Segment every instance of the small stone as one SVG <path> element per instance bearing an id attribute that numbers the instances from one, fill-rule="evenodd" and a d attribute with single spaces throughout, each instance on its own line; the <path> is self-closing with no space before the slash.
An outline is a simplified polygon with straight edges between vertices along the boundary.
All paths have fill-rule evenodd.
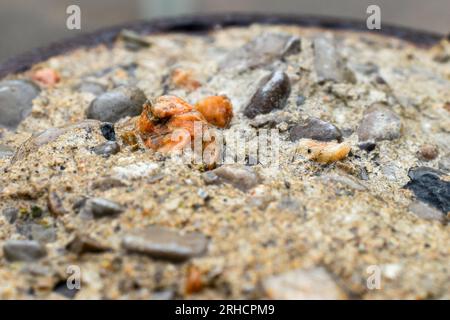
<path id="1" fill-rule="evenodd" d="M 11 224 L 13 224 L 16 220 L 18 216 L 19 210 L 16 208 L 11 208 L 11 207 L 3 210 L 3 214 L 7 221 Z"/>
<path id="2" fill-rule="evenodd" d="M 315 38 L 313 42 L 314 52 L 314 64 L 317 76 L 317 79 L 319 83 L 329 80 L 337 82 L 355 82 L 355 77 L 351 71 L 345 66 L 343 61 L 337 50 L 333 39 L 326 36 L 320 36 Z"/>
<path id="3" fill-rule="evenodd" d="M 61 78 L 59 74 L 56 70 L 53 69 L 48 67 L 44 67 L 37 70 L 33 72 L 32 77 L 33 80 L 42 85 L 47 87 L 51 87 L 60 82 Z"/>
<path id="4" fill-rule="evenodd" d="M 97 189 L 101 191 L 106 191 L 111 189 L 123 187 L 127 186 L 127 184 L 121 180 L 116 178 L 110 177 L 106 177 L 99 180 L 94 181 L 91 185 L 91 189 L 95 190 Z"/>
<path id="5" fill-rule="evenodd" d="M 441 222 L 445 222 L 447 219 L 445 215 L 442 212 L 423 202 L 417 201 L 415 201 L 407 208 L 417 216 L 423 219 L 428 220 L 436 220 Z"/>
<path id="6" fill-rule="evenodd" d="M 143 91 L 136 87 L 128 86 L 122 86 L 103 94 L 96 98 L 90 105 L 86 113 L 86 117 L 90 119 L 96 119 L 105 122 L 115 122 L 122 118 L 129 116 L 131 117 L 139 115 L 142 111 L 142 107 L 147 99 Z"/>
<path id="7" fill-rule="evenodd" d="M 55 191 L 49 191 L 48 197 L 47 200 L 47 206 L 51 214 L 55 216 L 61 216 L 67 213 L 67 211 L 64 207 L 60 195 Z"/>
<path id="8" fill-rule="evenodd" d="M 440 169 L 448 173 L 450 173 L 450 154 L 446 154 L 445 156 L 442 156 L 438 164 L 439 168 Z"/>
<path id="9" fill-rule="evenodd" d="M 106 89 L 105 86 L 99 83 L 91 81 L 83 81 L 77 88 L 77 90 L 81 92 L 90 93 L 96 96 L 98 96 L 104 93 Z"/>
<path id="10" fill-rule="evenodd" d="M 110 141 L 115 141 L 116 139 L 114 124 L 110 123 L 102 123 L 100 127 L 102 134 L 105 138 L 106 139 Z"/>
<path id="11" fill-rule="evenodd" d="M 87 200 L 81 213 L 85 217 L 89 217 L 98 218 L 114 216 L 121 213 L 125 210 L 122 206 L 112 201 L 106 199 L 100 198 L 91 198 Z"/>
<path id="12" fill-rule="evenodd" d="M 385 105 L 379 103 L 375 103 L 368 108 L 364 113 L 363 117 L 357 130 L 358 136 L 360 141 L 370 141 L 393 140 L 400 137 L 401 127 L 401 122 L 399 117 Z"/>
<path id="13" fill-rule="evenodd" d="M 368 152 L 369 153 L 375 149 L 376 145 L 376 143 L 372 141 L 367 141 L 365 142 L 359 143 L 358 146 L 361 150 L 364 150 Z"/>
<path id="14" fill-rule="evenodd" d="M 116 154 L 120 151 L 120 147 L 118 143 L 115 141 L 108 141 L 104 143 L 94 147 L 93 152 L 98 155 L 101 155 L 105 157 Z"/>
<path id="15" fill-rule="evenodd" d="M 9 240 L 5 242 L 3 247 L 4 255 L 7 260 L 11 262 L 18 261 L 30 262 L 33 261 L 38 260 L 46 256 L 46 251 L 45 246 L 36 241 L 30 240 Z"/>
<path id="16" fill-rule="evenodd" d="M 439 154 L 437 146 L 428 144 L 426 144 L 421 146 L 418 152 L 418 157 L 422 160 L 428 161 L 431 160 L 435 159 L 438 155 Z"/>
<path id="17" fill-rule="evenodd" d="M 68 299 L 72 299 L 75 297 L 79 290 L 75 287 L 71 289 L 71 288 L 68 287 L 67 280 L 61 280 L 54 286 L 53 291 L 53 292 L 58 294 Z"/>
<path id="18" fill-rule="evenodd" d="M 260 114 L 258 115 L 254 118 L 249 121 L 249 125 L 255 128 L 259 128 L 263 127 L 268 128 L 273 128 L 279 125 L 285 124 L 292 123 L 292 116 L 289 112 L 278 110 L 272 112 L 268 114 Z"/>
<path id="19" fill-rule="evenodd" d="M 261 181 L 259 175 L 255 172 L 253 168 L 237 164 L 227 164 L 213 170 L 209 177 L 213 174 L 217 176 L 217 180 L 212 183 L 228 183 L 232 185 L 238 189 L 242 191 L 246 191 L 258 185 Z"/>
<path id="20" fill-rule="evenodd" d="M 276 109 L 282 109 L 286 104 L 288 98 L 291 91 L 291 87 L 289 78 L 283 71 L 275 71 L 263 80 L 261 85 L 257 90 L 244 110 L 244 115 L 249 118 L 253 118 L 259 114 L 266 114 Z"/>
<path id="21" fill-rule="evenodd" d="M 22 80 L 9 80 L 0 82 L 0 125 L 9 129 L 15 129 L 23 119 L 31 113 L 33 99 L 39 95 L 40 91 L 39 87 L 30 81 Z"/>
<path id="22" fill-rule="evenodd" d="M 31 239 L 35 240 L 41 243 L 50 243 L 56 241 L 57 237 L 56 228 L 51 226 L 44 226 L 36 223 L 32 223 L 34 224 L 31 224 Z"/>
<path id="23" fill-rule="evenodd" d="M 144 177 L 149 177 L 154 175 L 158 172 L 159 168 L 159 164 L 152 162 L 139 162 L 137 163 L 131 164 L 124 166 L 118 166 L 112 168 L 113 176 L 114 178 L 126 180 L 133 180 L 140 179 Z"/>
<path id="24" fill-rule="evenodd" d="M 266 33 L 256 37 L 242 47 L 232 51 L 226 56 L 220 67 L 222 69 L 236 68 L 240 70 L 252 69 L 269 64 L 278 59 L 301 52 L 301 42 L 300 38 L 284 33 Z"/>
<path id="25" fill-rule="evenodd" d="M 202 255 L 206 252 L 208 241 L 204 235 L 199 233 L 193 233 L 181 234 L 178 232 L 170 229 L 154 226 L 126 235 L 123 239 L 122 245 L 125 250 L 131 253 L 137 253 L 146 255 L 153 258 L 161 259 L 178 262 L 186 260 L 190 258 Z"/>
<path id="26" fill-rule="evenodd" d="M 346 299 L 346 295 L 337 285 L 330 274 L 323 267 L 319 267 L 311 269 L 299 269 L 287 272 L 280 275 L 273 276 L 263 281 L 263 287 L 266 294 L 270 299 L 283 300 L 335 300 Z"/>
<path id="27" fill-rule="evenodd" d="M 360 182 L 349 175 L 339 174 L 327 174 L 320 177 L 325 181 L 329 181 L 343 185 L 355 190 L 359 191 L 363 191 L 367 190 L 367 187 Z"/>
<path id="28" fill-rule="evenodd" d="M 290 130 L 290 141 L 296 141 L 303 138 L 316 140 L 321 141 L 329 141 L 336 140 L 341 143 L 342 139 L 342 134 L 340 130 L 334 125 L 330 123 L 314 117 L 310 117 L 303 122 L 295 125 Z"/>
<path id="29" fill-rule="evenodd" d="M 15 149 L 5 145 L 0 145 L 0 159 L 4 158 L 8 158 L 13 156 L 15 151 Z"/>
<path id="30" fill-rule="evenodd" d="M 411 180 L 403 187 L 411 190 L 419 200 L 428 204 L 446 214 L 450 211 L 450 181 L 441 180 L 440 177 L 443 173 L 435 169 L 424 167 L 419 167 L 417 168 L 413 168 L 409 170 L 408 175 Z"/>
<path id="31" fill-rule="evenodd" d="M 303 95 L 299 95 L 296 100 L 296 105 L 299 106 L 303 105 L 305 103 L 306 99 Z"/>
<path id="32" fill-rule="evenodd" d="M 97 241 L 86 235 L 77 235 L 67 244 L 66 249 L 71 252 L 80 255 L 86 253 L 99 253 L 107 251 L 110 248 L 108 248 Z"/>

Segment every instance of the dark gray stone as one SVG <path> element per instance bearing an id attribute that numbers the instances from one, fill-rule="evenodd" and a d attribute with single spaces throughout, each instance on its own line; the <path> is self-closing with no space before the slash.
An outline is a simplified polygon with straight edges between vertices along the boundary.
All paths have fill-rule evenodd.
<path id="1" fill-rule="evenodd" d="M 376 103 L 368 108 L 364 113 L 363 117 L 357 130 L 357 133 L 360 141 L 370 141 L 393 140 L 399 138 L 401 133 L 401 122 L 399 116 L 396 114 L 384 104 Z"/>
<path id="2" fill-rule="evenodd" d="M 284 107 L 291 91 L 291 87 L 289 78 L 283 71 L 275 71 L 267 77 L 263 79 L 262 84 L 257 90 L 246 107 L 243 112 L 246 117 L 253 118 L 260 114 L 266 114 L 271 112 L 272 110 L 285 108 Z"/>
<path id="3" fill-rule="evenodd" d="M 86 113 L 86 117 L 90 119 L 96 119 L 105 122 L 115 122 L 122 118 L 129 116 L 138 116 L 142 111 L 142 107 L 146 100 L 146 97 L 142 90 L 136 87 L 128 86 L 122 86 L 103 94 L 96 98 L 90 105 Z"/>
<path id="4" fill-rule="evenodd" d="M 445 154 L 447 155 L 442 156 L 438 164 L 439 168 L 440 169 L 448 173 L 450 173 L 450 154 Z"/>
<path id="5" fill-rule="evenodd" d="M 312 139 L 322 141 L 331 141 L 333 140 L 342 141 L 342 134 L 340 130 L 334 125 L 330 123 L 314 117 L 310 117 L 303 122 L 298 124 L 294 126 L 290 129 L 290 137 L 291 141 L 296 141 L 304 138 L 308 139 Z"/>
<path id="6" fill-rule="evenodd" d="M 96 240 L 86 235 L 77 235 L 67 244 L 66 249 L 71 252 L 80 255 L 86 253 L 99 253 L 104 252 L 109 250 L 109 248 L 100 243 Z"/>
<path id="7" fill-rule="evenodd" d="M 106 199 L 100 198 L 89 198 L 85 203 L 81 213 L 82 216 L 88 218 L 100 218 L 105 217 L 114 216 L 121 213 L 125 210 L 122 206 L 112 201 Z"/>
<path id="8" fill-rule="evenodd" d="M 45 246 L 36 241 L 30 240 L 9 240 L 4 243 L 3 249 L 5 258 L 10 262 L 19 261 L 29 262 L 38 260 L 46 256 L 46 251 Z"/>
<path id="9" fill-rule="evenodd" d="M 207 249 L 208 240 L 203 234 L 195 233 L 180 234 L 179 232 L 170 229 L 154 226 L 136 232 L 125 235 L 122 242 L 122 246 L 127 252 L 143 254 L 153 258 L 161 259 L 178 262 L 184 261 L 193 257 L 203 255 Z"/>
<path id="10" fill-rule="evenodd" d="M 0 125 L 9 129 L 14 129 L 19 125 L 22 120 L 30 114 L 32 107 L 32 100 L 38 96 L 40 92 L 39 87 L 30 81 L 22 80 L 9 80 L 0 82 Z"/>
<path id="11" fill-rule="evenodd" d="M 301 41 L 298 37 L 283 33 L 266 33 L 256 37 L 242 47 L 231 51 L 222 62 L 220 66 L 221 69 L 237 68 L 238 69 L 253 69 L 257 67 L 261 67 L 269 64 L 278 59 L 301 52 Z"/>
<path id="12" fill-rule="evenodd" d="M 94 147 L 93 152 L 98 155 L 101 155 L 107 157 L 111 155 L 118 154 L 116 153 L 120 152 L 120 148 L 119 144 L 115 141 L 108 141 L 104 143 Z"/>

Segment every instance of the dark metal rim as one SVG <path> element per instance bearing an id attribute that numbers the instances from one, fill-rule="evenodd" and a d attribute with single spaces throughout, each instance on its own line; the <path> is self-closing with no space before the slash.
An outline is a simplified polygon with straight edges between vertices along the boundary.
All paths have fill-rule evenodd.
<path id="1" fill-rule="evenodd" d="M 255 23 L 270 24 L 292 24 L 307 27 L 318 27 L 326 29 L 359 31 L 373 33 L 400 38 L 420 46 L 430 46 L 441 40 L 444 36 L 439 34 L 390 25 L 383 25 L 381 30 L 367 30 L 365 21 L 317 16 L 273 14 L 259 14 L 228 13 L 224 14 L 194 15 L 167 18 L 161 18 L 148 21 L 141 21 L 105 28 L 94 32 L 63 40 L 42 48 L 38 48 L 26 53 L 12 58 L 0 65 L 0 78 L 27 70 L 33 65 L 49 58 L 72 50 L 81 47 L 90 47 L 100 44 L 112 44 L 121 30 L 126 28 L 141 33 L 148 33 L 183 32 L 189 33 L 204 32 L 216 27 L 245 26 Z"/>

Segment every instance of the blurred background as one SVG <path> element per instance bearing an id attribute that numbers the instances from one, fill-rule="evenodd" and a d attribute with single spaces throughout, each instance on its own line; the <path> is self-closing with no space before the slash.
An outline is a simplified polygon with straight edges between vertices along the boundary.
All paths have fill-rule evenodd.
<path id="1" fill-rule="evenodd" d="M 95 30 L 99 28 L 140 19 L 193 13 L 242 12 L 295 13 L 311 14 L 366 19 L 366 9 L 371 4 L 379 5 L 381 9 L 381 23 L 389 23 L 446 34 L 450 32 L 450 0 L 275 0 L 139 0 L 0 0 L 0 63 L 8 58 L 33 48 L 41 46 L 60 39 Z M 66 8 L 73 4 L 79 5 L 81 9 L 81 30 L 67 30 L 66 25 Z"/>

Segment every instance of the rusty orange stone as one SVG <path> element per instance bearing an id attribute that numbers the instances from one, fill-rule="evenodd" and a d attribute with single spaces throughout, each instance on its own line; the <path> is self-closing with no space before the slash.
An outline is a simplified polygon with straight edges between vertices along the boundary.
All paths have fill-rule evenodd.
<path id="1" fill-rule="evenodd" d="M 151 107 L 151 111 L 154 116 L 161 119 L 167 118 L 175 115 L 184 113 L 192 111 L 193 107 L 188 103 L 182 99 L 178 97 L 169 95 L 159 96 L 156 101 Z"/>
<path id="2" fill-rule="evenodd" d="M 225 96 L 209 96 L 198 102 L 195 107 L 206 119 L 210 123 L 218 127 L 223 128 L 228 127 L 230 123 L 233 116 L 233 111 L 231 101 Z"/>
<path id="3" fill-rule="evenodd" d="M 45 86 L 52 86 L 59 82 L 60 80 L 60 76 L 54 69 L 46 67 L 45 68 L 41 68 L 35 71 L 32 76 L 32 79 L 37 82 Z"/>
<path id="4" fill-rule="evenodd" d="M 195 267 L 191 267 L 188 272 L 185 287 L 185 291 L 188 295 L 189 294 L 195 293 L 201 291 L 203 288 L 203 284 L 200 271 L 196 268 Z"/>

